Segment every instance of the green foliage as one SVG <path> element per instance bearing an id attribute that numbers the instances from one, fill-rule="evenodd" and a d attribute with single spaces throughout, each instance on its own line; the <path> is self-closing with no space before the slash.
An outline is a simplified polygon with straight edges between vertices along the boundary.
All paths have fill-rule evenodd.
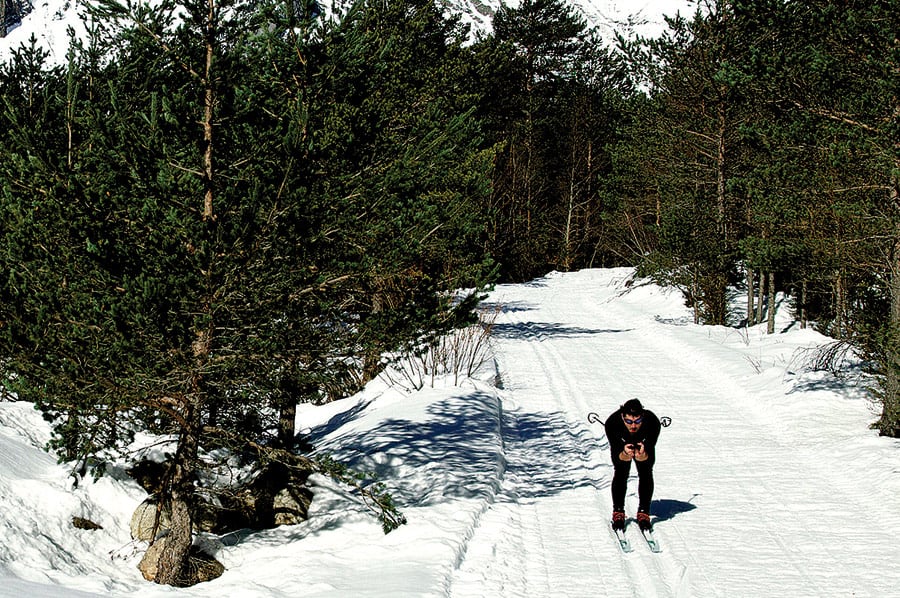
<path id="1" fill-rule="evenodd" d="M 712 302 L 724 296 L 714 285 L 727 283 L 737 270 L 777 273 L 781 291 L 803 288 L 805 315 L 818 321 L 822 329 L 863 347 L 880 369 L 880 394 L 886 410 L 878 429 L 895 435 L 898 395 L 895 335 L 900 322 L 900 286 L 897 245 L 900 228 L 897 131 L 898 6 L 896 1 L 833 3 L 744 2 L 738 0 L 706 3 L 693 17 L 671 20 L 671 30 L 658 39 L 622 43 L 633 67 L 648 84 L 649 100 L 616 150 L 617 177 L 609 191 L 622 190 L 619 210 L 625 215 L 636 250 L 645 257 L 640 270 L 683 288 L 691 303 L 699 299 L 706 314 L 718 313 Z"/>
<path id="2" fill-rule="evenodd" d="M 522 280 L 545 273 L 550 267 L 565 270 L 594 264 L 605 234 L 603 201 L 597 181 L 611 168 L 607 146 L 617 135 L 617 127 L 625 120 L 627 108 L 622 98 L 631 91 L 621 60 L 604 46 L 569 4 L 556 0 L 525 1 L 516 8 L 502 7 L 495 16 L 492 35 L 479 41 L 475 49 L 477 85 L 487 91 L 481 103 L 480 113 L 486 121 L 487 141 L 497 152 L 493 166 L 492 191 L 488 208 L 488 245 L 501 262 L 501 275 L 507 279 Z"/>
<path id="3" fill-rule="evenodd" d="M 99 464 L 127 453 L 136 431 L 171 434 L 175 444 L 165 500 L 189 502 L 207 450 L 252 442 L 273 444 L 294 433 L 284 424 L 296 402 L 343 396 L 379 370 L 383 353 L 399 350 L 471 320 L 477 296 L 455 304 L 449 291 L 464 286 L 482 288 L 491 274 L 480 213 L 491 152 L 482 150 L 472 94 L 459 92 L 468 67 L 460 29 L 431 2 L 358 4 L 335 26 L 295 28 L 296 18 L 279 3 L 216 2 L 165 2 L 152 6 L 103 0 L 91 5 L 97 25 L 88 43 L 73 43 L 68 68 L 47 68 L 40 50 L 25 47 L 0 74 L 2 127 L 11 133 L 0 151 L 0 272 L 0 350 L 4 388 L 37 405 L 54 425 L 54 445 L 64 458 Z M 389 496 L 376 486 L 364 492 L 379 508 L 387 530 L 401 520 Z"/>
<path id="4" fill-rule="evenodd" d="M 330 455 L 324 454 L 315 457 L 314 462 L 318 472 L 328 475 L 337 481 L 350 487 L 361 496 L 367 507 L 375 512 L 381 522 L 384 533 L 388 533 L 407 523 L 405 516 L 400 512 L 394 502 L 392 497 L 386 490 L 386 486 L 380 482 L 373 482 L 374 473 L 354 471 L 345 464 L 335 460 Z"/>
<path id="5" fill-rule="evenodd" d="M 355 6 L 336 29 L 327 33 L 320 48 L 323 71 L 312 80 L 319 109 L 311 113 L 312 160 L 317 171 L 335 175 L 311 181 L 312 191 L 332 205 L 344 205 L 332 230 L 342 250 L 341 261 L 358 272 L 351 284 L 351 294 L 343 308 L 354 318 L 352 343 L 365 355 L 362 382 L 378 372 L 382 353 L 418 344 L 424 336 L 439 334 L 470 319 L 472 304 L 453 306 L 446 289 L 481 285 L 493 271 L 483 251 L 484 235 L 481 201 L 488 189 L 486 175 L 491 153 L 479 149 L 480 129 L 471 112 L 475 97 L 461 89 L 469 68 L 461 43 L 463 32 L 453 20 L 445 20 L 432 2 L 388 2 Z"/>

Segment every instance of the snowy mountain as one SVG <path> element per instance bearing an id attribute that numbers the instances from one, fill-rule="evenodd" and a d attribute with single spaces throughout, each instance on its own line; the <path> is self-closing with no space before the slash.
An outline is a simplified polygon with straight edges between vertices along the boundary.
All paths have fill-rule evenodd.
<path id="1" fill-rule="evenodd" d="M 309 520 L 298 525 L 199 538 L 227 569 L 217 580 L 178 590 L 145 582 L 135 566 L 147 545 L 130 540 L 128 518 L 146 494 L 121 472 L 72 488 L 66 467 L 39 449 L 48 438 L 47 424 L 28 404 L 0 402 L 0 598 L 68 598 L 74 596 L 296 598 L 342 598 L 757 597 L 896 596 L 900 581 L 900 549 L 894 535 L 900 524 L 900 444 L 869 429 L 875 407 L 865 394 L 865 378 L 848 363 L 843 378 L 807 367 L 810 351 L 831 341 L 812 330 L 797 327 L 779 301 L 777 334 L 766 335 L 764 325 L 748 329 L 694 325 L 680 295 L 638 280 L 625 268 L 550 274 L 524 284 L 499 285 L 486 300 L 486 309 L 496 314 L 486 375 L 455 384 L 447 378 L 410 395 L 377 380 L 356 396 L 322 406 L 302 406 L 296 425 L 316 446 L 362 470 L 377 471 L 409 522 L 387 536 L 359 499 L 317 475 Z M 603 426 L 589 422 L 591 411 L 604 418 L 632 396 L 674 423 L 663 431 L 658 444 L 652 512 L 662 553 L 652 554 L 632 526 L 627 530 L 635 551 L 623 554 L 609 530 L 612 468 Z M 637 502 L 637 479 L 629 480 L 626 509 L 632 516 Z M 75 515 L 103 525 L 94 532 L 71 527 Z"/>
<path id="2" fill-rule="evenodd" d="M 688 14 L 694 11 L 695 0 L 570 0 L 573 6 L 584 15 L 588 24 L 599 28 L 604 38 L 611 40 L 616 31 L 627 35 L 633 33 L 648 36 L 656 36 L 665 29 L 664 15 L 673 16 L 677 13 Z M 500 0 L 444 0 L 449 10 L 462 15 L 465 21 L 471 24 L 474 31 L 490 30 L 492 16 L 501 5 L 518 6 L 519 0 L 504 2 Z"/>
<path id="3" fill-rule="evenodd" d="M 614 32 L 635 33 L 647 36 L 656 36 L 665 29 L 663 15 L 692 13 L 695 0 L 572 0 L 574 6 L 584 14 L 588 23 L 597 26 L 605 39 L 612 40 Z M 6 61 L 11 50 L 27 42 L 33 34 L 40 44 L 51 53 L 50 60 L 58 64 L 64 63 L 68 42 L 69 29 L 76 35 L 83 35 L 84 28 L 78 17 L 83 0 L 39 0 L 20 25 L 11 30 L 5 38 L 0 38 L 0 61 Z M 489 29 L 492 16 L 503 2 L 499 0 L 445 0 L 450 11 L 462 15 L 464 22 L 471 23 L 473 31 L 483 31 Z M 512 0 L 508 5 L 517 6 L 519 0 Z"/>
<path id="4" fill-rule="evenodd" d="M 7 61 L 13 50 L 23 45 L 28 45 L 32 36 L 37 40 L 39 46 L 49 52 L 49 60 L 54 64 L 61 64 L 65 63 L 70 30 L 76 35 L 80 36 L 84 34 L 84 28 L 78 16 L 80 5 L 78 0 L 37 0 L 33 5 L 32 11 L 23 18 L 20 24 L 9 30 L 6 36 L 0 39 L 0 61 Z"/>

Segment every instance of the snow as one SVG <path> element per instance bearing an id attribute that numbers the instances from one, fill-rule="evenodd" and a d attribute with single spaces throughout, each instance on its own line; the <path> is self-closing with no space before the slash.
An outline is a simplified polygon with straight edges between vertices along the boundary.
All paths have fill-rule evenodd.
<path id="1" fill-rule="evenodd" d="M 900 454 L 897 440 L 880 437 L 868 426 L 878 414 L 864 391 L 865 377 L 848 366 L 846 378 L 808 370 L 805 352 L 831 339 L 793 324 L 782 309 L 773 336 L 763 326 L 747 329 L 695 326 L 678 294 L 641 281 L 629 285 L 629 268 L 552 273 L 526 284 L 499 286 L 485 302 L 500 311 L 493 331 L 491 368 L 458 386 L 444 382 L 409 394 L 377 381 L 352 399 L 300 409 L 298 425 L 317 446 L 361 469 L 377 470 L 409 521 L 387 536 L 359 500 L 323 477 L 314 477 L 315 497 L 309 520 L 299 525 L 203 539 L 227 569 L 221 578 L 183 590 L 145 582 L 136 567 L 144 546 L 129 539 L 128 520 L 144 493 L 121 472 L 72 487 L 67 468 L 40 449 L 50 433 L 40 416 L 26 403 L 0 403 L 0 596 L 55 598 L 75 596 L 175 596 L 441 598 L 572 596 L 760 597 L 887 596 L 900 587 L 900 551 L 892 533 L 900 524 Z M 653 515 L 662 553 L 653 555 L 631 529 L 634 552 L 622 554 L 609 531 L 611 464 L 601 425 L 588 423 L 589 412 L 605 417 L 632 396 L 674 423 L 663 431 L 658 448 Z M 71 528 L 71 517 L 84 516 L 104 526 L 95 532 Z M 637 483 L 630 481 L 626 508 L 634 514 Z"/>
<path id="2" fill-rule="evenodd" d="M 32 12 L 24 17 L 21 24 L 9 31 L 6 37 L 0 39 L 0 62 L 7 62 L 14 51 L 23 45 L 28 46 L 33 35 L 39 46 L 49 52 L 48 63 L 56 65 L 65 64 L 69 41 L 69 29 L 79 38 L 85 38 L 85 27 L 78 15 L 82 10 L 82 3 L 77 0 L 34 0 Z"/>
<path id="3" fill-rule="evenodd" d="M 39 0 L 34 3 L 33 11 L 23 19 L 22 23 L 10 31 L 5 38 L 0 38 L 0 62 L 6 62 L 14 50 L 25 44 L 34 36 L 40 46 L 50 53 L 49 64 L 65 64 L 70 28 L 79 39 L 85 38 L 85 27 L 78 15 L 84 11 L 85 0 Z M 666 29 L 663 15 L 673 16 L 677 13 L 690 16 L 696 8 L 696 0 L 571 0 L 573 5 L 584 14 L 588 21 L 598 26 L 606 39 L 612 41 L 614 32 L 618 31 L 626 35 L 639 34 L 645 37 L 656 37 Z M 450 10 L 461 15 L 463 22 L 471 25 L 474 31 L 490 29 L 492 15 L 503 4 L 515 7 L 519 5 L 520 0 L 445 0 Z M 331 6 L 331 2 L 321 2 L 325 7 Z"/>
<path id="4" fill-rule="evenodd" d="M 630 269 L 553 273 L 527 284 L 499 286 L 486 301 L 500 310 L 493 337 L 493 369 L 456 387 L 447 381 L 408 395 L 379 381 L 351 399 L 299 410 L 298 425 L 318 447 L 362 469 L 378 471 L 410 522 L 387 536 L 359 500 L 326 478 L 314 477 L 316 495 L 309 520 L 301 525 L 201 539 L 227 569 L 220 579 L 183 590 L 145 582 L 136 567 L 145 546 L 130 539 L 128 521 L 145 493 L 121 471 L 73 486 L 67 467 L 42 450 L 49 437 L 49 427 L 28 403 L 0 404 L 0 597 L 54 598 L 87 596 L 404 597 L 672 596 L 677 597 L 885 596 L 900 588 L 900 552 L 891 532 L 900 525 L 900 444 L 869 429 L 878 412 L 865 393 L 866 378 L 849 367 L 845 379 L 806 368 L 807 351 L 830 341 L 812 330 L 800 330 L 780 309 L 776 335 L 766 335 L 764 325 L 747 329 L 695 326 L 678 294 L 649 284 L 628 285 Z M 611 465 L 601 425 L 587 423 L 588 412 L 605 416 L 632 396 L 674 421 L 660 438 L 653 509 L 662 553 L 654 555 L 633 535 L 634 553 L 623 555 L 609 533 Z M 64 62 L 68 27 L 80 32 L 77 1 L 45 0 L 0 43 L 0 61 L 33 33 L 57 64 Z M 637 11 L 659 26 L 659 15 L 687 10 L 691 2 L 595 2 L 591 5 L 612 21 Z M 73 529 L 73 515 L 101 523 L 101 531 Z M 636 480 L 630 480 L 627 508 L 634 513 Z"/>
<path id="5" fill-rule="evenodd" d="M 626 38 L 633 34 L 645 37 L 658 37 L 667 27 L 663 15 L 673 17 L 679 13 L 685 16 L 693 15 L 696 9 L 696 0 L 569 0 L 569 4 L 584 17 L 589 24 L 598 27 L 603 40 L 611 44 L 617 32 L 623 34 Z M 451 11 L 460 16 L 463 23 L 470 25 L 473 31 L 487 31 L 491 29 L 493 15 L 502 5 L 517 9 L 521 4 L 521 0 L 443 0 L 444 4 Z"/>

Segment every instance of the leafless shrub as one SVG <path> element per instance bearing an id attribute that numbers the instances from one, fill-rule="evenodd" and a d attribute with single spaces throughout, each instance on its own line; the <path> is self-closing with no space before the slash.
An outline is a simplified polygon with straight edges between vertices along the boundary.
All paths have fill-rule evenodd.
<path id="1" fill-rule="evenodd" d="M 811 371 L 827 371 L 836 377 L 840 377 L 848 370 L 847 366 L 858 359 L 851 342 L 844 340 L 837 340 L 821 346 L 802 350 L 801 355 L 805 368 Z"/>
<path id="2" fill-rule="evenodd" d="M 745 358 L 750 364 L 758 375 L 762 372 L 761 361 L 760 359 L 754 358 L 750 356 L 745 356 Z"/>
<path id="3" fill-rule="evenodd" d="M 474 376 L 490 358 L 489 340 L 496 320 L 501 310 L 501 306 L 493 306 L 491 309 L 479 312 L 477 322 L 469 326 L 455 330 L 429 344 L 395 357 L 381 375 L 390 385 L 402 388 L 410 392 L 429 386 L 433 387 L 438 377 L 451 376 L 455 386 L 465 379 Z"/>

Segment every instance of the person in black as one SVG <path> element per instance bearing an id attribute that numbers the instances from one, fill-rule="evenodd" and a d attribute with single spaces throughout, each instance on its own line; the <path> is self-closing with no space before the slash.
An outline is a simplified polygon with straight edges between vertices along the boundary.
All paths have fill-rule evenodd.
<path id="1" fill-rule="evenodd" d="M 608 417 L 605 423 L 605 433 L 610 447 L 614 473 L 611 487 L 613 507 L 612 525 L 614 529 L 624 529 L 626 517 L 624 509 L 627 484 L 632 461 L 636 463 L 639 480 L 638 486 L 639 506 L 636 519 L 640 528 L 645 531 L 651 529 L 650 508 L 654 487 L 653 473 L 652 469 L 655 461 L 655 450 L 661 427 L 659 418 L 652 412 L 644 408 L 637 398 L 628 401 Z"/>

